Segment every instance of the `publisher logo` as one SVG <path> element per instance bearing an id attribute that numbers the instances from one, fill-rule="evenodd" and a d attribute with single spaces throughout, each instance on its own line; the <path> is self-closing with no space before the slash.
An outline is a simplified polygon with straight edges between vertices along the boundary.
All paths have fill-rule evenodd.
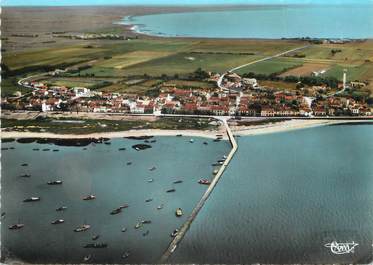
<path id="1" fill-rule="evenodd" d="M 345 254 L 354 253 L 355 247 L 359 245 L 360 244 L 353 242 L 355 241 L 349 242 L 340 243 L 336 241 L 333 241 L 333 242 L 325 244 L 324 246 L 330 249 L 333 254 L 340 255 Z"/>

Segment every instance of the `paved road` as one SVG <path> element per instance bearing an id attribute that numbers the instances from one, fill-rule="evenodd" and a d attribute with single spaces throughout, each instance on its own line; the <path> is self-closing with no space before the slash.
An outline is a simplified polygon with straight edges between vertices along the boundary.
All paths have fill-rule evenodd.
<path id="1" fill-rule="evenodd" d="M 273 59 L 287 54 L 293 52 L 308 48 L 309 47 L 312 45 L 308 45 L 300 47 L 285 51 L 275 55 L 267 57 L 254 61 L 238 66 L 227 71 L 229 72 L 233 72 L 240 69 L 257 63 Z M 222 89 L 226 89 L 223 85 L 222 87 L 222 82 L 224 78 L 225 74 L 223 74 L 219 79 L 217 82 L 218 87 Z"/>

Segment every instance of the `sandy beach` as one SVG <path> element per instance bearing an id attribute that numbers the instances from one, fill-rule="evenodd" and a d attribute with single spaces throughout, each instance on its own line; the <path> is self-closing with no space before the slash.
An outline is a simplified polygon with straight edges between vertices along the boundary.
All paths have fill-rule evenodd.
<path id="1" fill-rule="evenodd" d="M 293 119 L 295 120 L 282 121 L 282 122 L 251 126 L 232 126 L 230 127 L 234 135 L 245 136 L 266 134 L 282 132 L 309 128 L 328 125 L 350 123 L 356 123 L 367 122 L 367 120 L 327 120 L 323 119 L 317 120 L 305 120 Z M 373 125 L 373 120 L 371 120 L 371 121 Z"/>
<path id="2" fill-rule="evenodd" d="M 107 138 L 115 138 L 135 136 L 175 136 L 179 134 L 190 137 L 201 137 L 213 139 L 218 135 L 223 135 L 223 140 L 228 140 L 226 132 L 222 125 L 219 130 L 167 130 L 153 129 L 135 130 L 111 132 L 84 134 L 57 134 L 45 132 L 25 132 L 11 131 L 1 132 L 1 138 L 48 138 L 71 139 L 98 138 L 106 137 Z M 231 129 L 234 135 L 242 136 L 246 136 L 266 134 L 282 132 L 309 128 L 328 125 L 350 123 L 356 123 L 367 122 L 368 120 L 300 120 L 296 119 L 285 121 L 261 125 L 245 126 L 230 126 Z M 373 120 L 370 120 L 373 123 Z"/>

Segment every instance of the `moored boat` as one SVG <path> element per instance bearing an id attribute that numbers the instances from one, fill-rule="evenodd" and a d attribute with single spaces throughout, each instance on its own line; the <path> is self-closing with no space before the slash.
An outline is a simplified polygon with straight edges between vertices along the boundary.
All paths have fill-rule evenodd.
<path id="1" fill-rule="evenodd" d="M 178 180 L 173 182 L 175 184 L 179 184 L 183 182 L 182 180 Z"/>
<path id="2" fill-rule="evenodd" d="M 49 185 L 60 185 L 64 182 L 60 180 L 54 180 L 56 181 L 50 181 L 46 183 Z"/>
<path id="3" fill-rule="evenodd" d="M 122 210 L 122 208 L 117 208 L 113 210 L 109 213 L 112 215 L 115 215 L 120 213 Z"/>
<path id="4" fill-rule="evenodd" d="M 92 256 L 91 254 L 84 256 L 83 260 L 86 262 L 91 260 Z"/>
<path id="5" fill-rule="evenodd" d="M 87 230 L 90 229 L 90 225 L 86 224 L 82 224 L 84 225 L 81 225 L 74 229 L 74 232 L 82 232 Z"/>
<path id="6" fill-rule="evenodd" d="M 106 243 L 89 243 L 85 245 L 84 248 L 107 248 L 108 244 Z"/>
<path id="7" fill-rule="evenodd" d="M 171 237 L 176 237 L 179 231 L 180 230 L 176 229 L 171 233 Z"/>
<path id="8" fill-rule="evenodd" d="M 122 233 L 123 231 L 123 233 L 127 231 L 127 228 L 123 227 L 121 230 Z"/>
<path id="9" fill-rule="evenodd" d="M 32 176 L 29 174 L 25 174 L 20 176 L 22 178 L 29 178 Z"/>
<path id="10" fill-rule="evenodd" d="M 126 251 L 128 252 L 123 253 L 122 255 L 122 259 L 125 259 L 129 257 L 130 256 L 130 252 Z"/>
<path id="11" fill-rule="evenodd" d="M 60 224 L 64 223 L 64 220 L 62 219 L 58 219 L 53 221 L 52 220 L 51 224 Z"/>
<path id="12" fill-rule="evenodd" d="M 138 228 L 142 227 L 142 223 L 140 222 L 138 222 L 135 226 L 134 228 L 136 229 L 140 229 Z"/>
<path id="13" fill-rule="evenodd" d="M 194 139 L 190 139 L 189 143 L 190 141 L 190 143 L 194 143 Z"/>
<path id="14" fill-rule="evenodd" d="M 218 174 L 218 170 L 216 168 L 213 172 L 214 175 L 217 175 Z"/>
<path id="15" fill-rule="evenodd" d="M 92 237 L 92 240 L 96 241 L 94 240 L 96 240 L 101 236 L 97 235 L 95 235 Z"/>
<path id="16" fill-rule="evenodd" d="M 144 224 L 151 224 L 151 220 L 142 220 L 141 223 Z"/>
<path id="17" fill-rule="evenodd" d="M 24 227 L 24 224 L 18 223 L 16 224 L 14 224 L 7 227 L 11 230 L 16 230 L 20 229 Z"/>
<path id="18" fill-rule="evenodd" d="M 42 199 L 39 197 L 32 197 L 28 198 L 22 201 L 25 202 L 34 202 L 39 201 Z"/>
<path id="19" fill-rule="evenodd" d="M 154 181 L 154 180 L 155 179 L 151 178 L 146 181 L 149 183 L 150 183 Z"/>
<path id="20" fill-rule="evenodd" d="M 157 168 L 154 166 L 150 168 L 149 167 L 149 171 L 153 171 Z"/>
<path id="21" fill-rule="evenodd" d="M 146 198 L 145 202 L 150 202 L 154 200 L 151 198 L 147 199 Z"/>
<path id="22" fill-rule="evenodd" d="M 63 211 L 67 209 L 67 207 L 66 206 L 63 206 L 59 207 L 55 210 L 58 211 Z"/>
<path id="23" fill-rule="evenodd" d="M 127 165 L 131 165 L 132 163 L 133 162 L 129 161 L 125 164 Z"/>
<path id="24" fill-rule="evenodd" d="M 201 179 L 197 182 L 200 184 L 205 185 L 210 185 L 211 183 L 211 181 L 207 179 Z"/>
<path id="25" fill-rule="evenodd" d="M 177 217 L 181 217 L 183 214 L 183 212 L 181 208 L 177 208 L 175 212 L 175 214 Z"/>
<path id="26" fill-rule="evenodd" d="M 173 188 L 166 191 L 168 193 L 175 192 L 177 190 Z"/>
<path id="27" fill-rule="evenodd" d="M 96 198 L 95 195 L 88 195 L 84 197 L 83 196 L 83 200 L 94 200 Z"/>
<path id="28" fill-rule="evenodd" d="M 26 163 L 23 164 L 20 165 L 24 167 L 28 166 L 28 164 Z"/>
<path id="29" fill-rule="evenodd" d="M 157 207 L 158 210 L 163 209 L 164 205 L 162 204 L 158 206 Z"/>

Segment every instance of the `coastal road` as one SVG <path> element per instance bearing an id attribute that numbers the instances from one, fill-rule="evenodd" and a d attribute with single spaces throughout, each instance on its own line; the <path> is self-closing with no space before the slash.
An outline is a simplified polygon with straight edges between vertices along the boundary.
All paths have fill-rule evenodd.
<path id="1" fill-rule="evenodd" d="M 171 242 L 169 246 L 161 258 L 159 263 L 164 264 L 166 263 L 168 259 L 176 249 L 179 243 L 183 238 L 193 222 L 197 215 L 204 205 L 223 174 L 226 168 L 230 162 L 237 150 L 238 146 L 236 141 L 231 131 L 227 122 L 230 117 L 225 117 L 223 118 L 219 118 L 223 123 L 226 129 L 228 137 L 231 143 L 232 148 L 229 154 L 221 167 L 209 186 L 204 194 L 190 215 L 185 223 L 181 226 L 177 235 Z"/>
<path id="2" fill-rule="evenodd" d="M 234 72 L 242 68 L 258 63 L 273 59 L 287 54 L 293 52 L 305 49 L 311 46 L 312 45 L 307 45 L 305 46 L 304 46 L 296 48 L 282 52 L 278 54 L 267 57 L 254 61 L 238 66 L 227 71 L 229 72 Z M 218 87 L 222 89 L 226 89 L 223 85 L 222 87 L 222 82 L 226 74 L 224 74 L 218 79 L 217 83 Z"/>

